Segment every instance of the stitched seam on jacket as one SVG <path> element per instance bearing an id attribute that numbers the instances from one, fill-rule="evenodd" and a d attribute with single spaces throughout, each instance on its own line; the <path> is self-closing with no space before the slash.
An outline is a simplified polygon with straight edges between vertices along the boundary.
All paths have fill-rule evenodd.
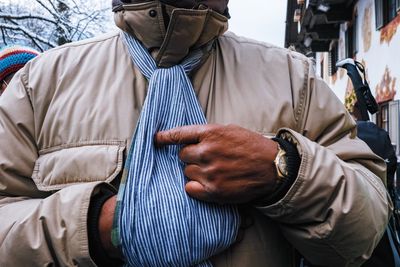
<path id="1" fill-rule="evenodd" d="M 86 45 L 89 45 L 97 43 L 101 43 L 107 40 L 113 39 L 115 38 L 119 38 L 119 31 L 115 30 L 114 31 L 97 36 L 93 38 L 79 41 L 78 42 L 68 43 L 58 47 L 53 48 L 45 52 L 48 54 L 52 53 L 53 52 L 65 49 L 69 47 L 78 47 Z"/>
<path id="2" fill-rule="evenodd" d="M 387 194 L 386 193 L 386 189 L 384 192 L 382 189 L 382 184 L 379 183 L 377 179 L 373 177 L 365 171 L 362 169 L 355 169 L 362 173 L 378 192 L 379 192 L 382 199 L 386 201 L 387 200 L 386 198 Z"/>
<path id="3" fill-rule="evenodd" d="M 87 217 L 90 203 L 91 197 L 96 186 L 92 188 L 91 187 L 90 194 L 85 194 L 84 198 L 83 199 L 80 211 L 80 215 L 79 218 L 80 218 L 78 230 L 78 241 L 80 249 L 79 250 L 81 253 L 81 257 L 77 258 L 80 262 L 78 263 L 90 264 L 90 266 L 96 266 L 92 260 L 89 253 L 89 244 L 87 236 Z M 79 266 L 79 264 L 76 265 Z"/>
<path id="4" fill-rule="evenodd" d="M 112 145 L 121 147 L 125 147 L 126 145 L 126 141 L 124 140 L 94 140 L 92 141 L 81 141 L 73 143 L 65 144 L 58 145 L 40 149 L 38 153 L 40 154 L 38 155 L 42 155 L 58 151 L 64 149 L 80 147 L 85 146 L 107 145 Z"/>
<path id="5" fill-rule="evenodd" d="M 39 173 L 40 167 L 40 163 L 36 161 L 32 174 L 32 180 L 36 183 L 34 184 L 38 184 L 40 183 L 39 180 L 40 182 Z"/>
<path id="6" fill-rule="evenodd" d="M 106 180 L 93 180 L 89 182 L 87 182 L 81 183 L 83 182 L 73 182 L 69 183 L 65 182 L 61 184 L 53 185 L 50 186 L 42 184 L 44 183 L 37 182 L 37 179 L 34 179 L 36 185 L 39 190 L 45 192 L 58 191 L 67 187 L 73 186 L 76 185 L 80 185 L 84 184 L 84 183 L 96 182 L 106 182 Z"/>
<path id="7" fill-rule="evenodd" d="M 28 78 L 29 74 L 27 73 L 30 65 L 29 61 L 25 66 L 24 70 L 25 71 L 21 73 L 21 80 L 26 94 L 29 101 L 32 112 L 32 118 L 33 116 L 33 107 L 32 96 L 30 92 L 31 91 L 27 89 L 29 88 L 28 82 Z M 33 136 L 31 136 L 36 142 L 36 131 L 34 130 L 33 132 Z M 36 129 L 35 128 L 35 123 L 34 119 L 32 119 L 33 129 Z"/>
<path id="8" fill-rule="evenodd" d="M 298 130 L 299 128 L 299 133 L 303 133 L 304 131 L 305 124 L 306 118 L 305 112 L 307 99 L 307 93 L 310 89 L 308 88 L 310 87 L 309 83 L 309 79 L 310 63 L 304 60 L 303 61 L 304 68 L 305 73 L 304 74 L 303 87 L 300 93 L 300 96 L 298 110 L 296 111 L 296 115 L 298 115 L 297 126 Z"/>

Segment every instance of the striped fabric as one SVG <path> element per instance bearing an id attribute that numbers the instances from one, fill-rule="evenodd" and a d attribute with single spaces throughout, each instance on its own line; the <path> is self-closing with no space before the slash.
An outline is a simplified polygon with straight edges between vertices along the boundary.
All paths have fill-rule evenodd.
<path id="1" fill-rule="evenodd" d="M 178 126 L 198 124 L 205 124 L 206 120 L 187 75 L 200 61 L 202 53 L 196 53 L 179 65 L 166 69 L 157 69 L 155 61 L 138 41 L 125 33 L 121 33 L 134 63 L 149 81 L 148 93 L 142 110 L 126 163 L 118 198 L 114 233 L 127 261 L 127 266 L 180 266 L 184 267 L 193 266 L 213 266 L 207 259 L 230 246 L 235 240 L 239 225 L 239 215 L 236 207 L 205 203 L 189 197 L 184 190 L 186 179 L 183 173 L 184 164 L 178 158 L 179 146 L 169 146 L 161 148 L 154 148 L 154 134 L 158 131 L 170 129 Z"/>

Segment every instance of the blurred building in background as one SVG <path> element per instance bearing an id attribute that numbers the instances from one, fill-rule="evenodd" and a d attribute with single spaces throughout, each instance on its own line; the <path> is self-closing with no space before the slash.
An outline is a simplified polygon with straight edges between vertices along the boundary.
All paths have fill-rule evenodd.
<path id="1" fill-rule="evenodd" d="M 337 69 L 335 64 L 338 60 L 350 57 L 364 64 L 371 90 L 380 106 L 380 111 L 372 118 L 377 124 L 388 131 L 392 141 L 396 147 L 396 153 L 400 156 L 399 114 L 400 110 L 400 91 L 400 0 L 292 0 L 288 0 L 285 40 L 285 47 L 291 47 L 304 54 L 315 59 L 317 72 L 327 82 L 342 101 L 347 103 L 352 101 L 352 85 L 350 80 L 343 69 Z"/>

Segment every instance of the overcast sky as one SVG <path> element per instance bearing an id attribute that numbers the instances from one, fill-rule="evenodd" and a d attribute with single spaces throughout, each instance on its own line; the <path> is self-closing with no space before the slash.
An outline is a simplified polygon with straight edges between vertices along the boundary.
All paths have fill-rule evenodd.
<path id="1" fill-rule="evenodd" d="M 229 5 L 231 17 L 229 24 L 230 24 L 229 29 L 237 34 L 259 40 L 264 41 L 280 46 L 284 46 L 284 36 L 285 30 L 286 10 L 287 0 L 229 0 Z M 112 0 L 101 0 L 108 5 Z M 96 3 L 100 0 L 87 0 Z M 0 2 L 8 2 L 11 0 L 0 0 Z M 18 1 L 23 1 L 21 0 L 12 0 L 13 2 Z"/>
<path id="2" fill-rule="evenodd" d="M 236 32 L 236 34 L 271 43 L 280 46 L 284 46 L 284 36 L 285 30 L 286 10 L 287 0 L 229 0 L 229 7 L 231 16 L 230 23 L 230 31 Z"/>

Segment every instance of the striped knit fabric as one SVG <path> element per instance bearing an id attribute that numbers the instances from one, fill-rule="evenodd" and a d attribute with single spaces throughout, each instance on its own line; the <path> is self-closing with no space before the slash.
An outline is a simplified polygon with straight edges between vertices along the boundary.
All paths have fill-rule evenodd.
<path id="1" fill-rule="evenodd" d="M 0 52 L 0 81 L 4 80 L 7 76 L 18 71 L 20 69 L 30 60 L 39 54 L 36 50 L 28 47 L 20 46 L 14 45 L 16 46 L 11 46 L 3 48 Z"/>
<path id="2" fill-rule="evenodd" d="M 212 266 L 208 259 L 212 256 L 229 247 L 235 240 L 239 225 L 239 216 L 236 206 L 210 204 L 190 198 L 185 192 L 184 187 L 187 180 L 183 173 L 184 164 L 178 158 L 179 147 L 175 145 L 161 148 L 154 148 L 154 134 L 158 131 L 165 130 L 184 125 L 205 124 L 206 120 L 187 75 L 200 61 L 201 53 L 195 54 L 181 64 L 167 69 L 157 69 L 156 64 L 145 48 L 136 40 L 126 33 L 121 33 L 134 63 L 149 81 L 148 93 L 142 110 L 126 163 L 118 198 L 113 241 L 121 245 L 123 253 L 127 261 L 127 266 L 163 266 L 185 267 L 192 266 Z"/>

